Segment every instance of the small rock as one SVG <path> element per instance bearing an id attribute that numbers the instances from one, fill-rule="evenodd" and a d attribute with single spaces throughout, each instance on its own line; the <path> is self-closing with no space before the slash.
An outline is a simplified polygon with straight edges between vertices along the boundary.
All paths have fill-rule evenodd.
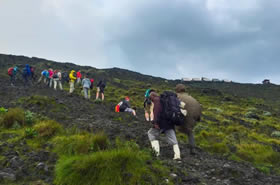
<path id="1" fill-rule="evenodd" d="M 212 177 L 212 180 L 216 180 L 216 177 Z"/>
<path id="2" fill-rule="evenodd" d="M 226 164 L 223 165 L 224 168 L 229 168 L 230 166 L 230 165 L 226 163 Z"/>
<path id="3" fill-rule="evenodd" d="M 0 170 L 0 178 L 1 176 L 4 180 L 7 179 L 5 180 L 15 181 L 16 180 L 16 176 L 14 174 L 10 173 L 2 172 Z"/>
<path id="4" fill-rule="evenodd" d="M 178 175 L 174 173 L 171 173 L 170 176 L 174 178 L 176 178 Z"/>

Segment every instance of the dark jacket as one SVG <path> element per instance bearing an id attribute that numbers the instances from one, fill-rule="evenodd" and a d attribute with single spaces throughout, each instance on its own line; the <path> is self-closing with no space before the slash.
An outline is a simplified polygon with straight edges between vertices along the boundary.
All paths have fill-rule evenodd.
<path id="1" fill-rule="evenodd" d="M 130 108 L 130 104 L 127 100 L 123 100 L 121 105 L 120 106 L 120 112 L 124 112 L 126 108 Z"/>
<path id="2" fill-rule="evenodd" d="M 162 113 L 162 106 L 160 101 L 160 97 L 158 96 L 152 96 L 150 97 L 151 99 L 154 104 L 154 111 L 153 109 L 154 117 L 154 121 L 153 123 L 158 125 L 159 127 L 162 131 L 163 132 L 170 129 L 174 129 L 175 128 L 174 124 L 173 124 L 165 118 L 165 117 Z"/>
<path id="3" fill-rule="evenodd" d="M 99 87 L 101 89 L 105 89 L 106 85 L 106 82 L 102 80 L 100 80 L 97 85 L 97 87 Z"/>

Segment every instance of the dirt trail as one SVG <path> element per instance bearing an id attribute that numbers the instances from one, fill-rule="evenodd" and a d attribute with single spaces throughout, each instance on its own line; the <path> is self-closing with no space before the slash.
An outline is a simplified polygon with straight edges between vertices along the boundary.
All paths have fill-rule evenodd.
<path id="1" fill-rule="evenodd" d="M 113 112 L 114 104 L 107 102 L 100 104 L 95 103 L 92 100 L 88 101 L 77 95 L 69 96 L 67 92 L 55 91 L 42 85 L 34 86 L 30 88 L 18 87 L 10 87 L 8 81 L 0 80 L 0 105 L 6 108 L 20 106 L 26 109 L 49 117 L 56 120 L 61 123 L 66 127 L 76 126 L 83 129 L 94 132 L 102 130 L 112 139 L 119 137 L 135 140 L 141 147 L 151 147 L 146 134 L 151 125 L 144 121 L 144 112 L 138 109 L 138 119 L 127 114 L 117 113 Z M 231 161 L 219 156 L 209 154 L 197 148 L 197 154 L 192 157 L 189 153 L 188 144 L 180 144 L 182 159 L 180 163 L 172 160 L 173 154 L 172 147 L 167 145 L 164 141 L 161 144 L 161 155 L 160 159 L 175 172 L 171 174 L 176 180 L 178 184 L 192 184 L 239 185 L 249 185 L 280 184 L 280 177 L 265 175 L 250 165 L 245 163 L 239 163 Z M 34 96 L 35 95 L 51 97 L 55 103 L 54 105 L 46 105 L 34 104 L 30 105 L 26 102 L 19 103 L 18 100 L 24 97 Z"/>

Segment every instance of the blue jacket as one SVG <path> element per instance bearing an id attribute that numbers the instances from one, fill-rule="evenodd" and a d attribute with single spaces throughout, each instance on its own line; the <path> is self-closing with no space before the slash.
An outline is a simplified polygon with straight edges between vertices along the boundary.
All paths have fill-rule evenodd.
<path id="1" fill-rule="evenodd" d="M 82 84 L 84 88 L 90 88 L 91 84 L 90 80 L 87 78 L 86 78 L 82 80 Z"/>
<path id="2" fill-rule="evenodd" d="M 30 76 L 31 74 L 31 70 L 29 65 L 27 63 L 23 71 L 23 75 L 26 76 Z"/>

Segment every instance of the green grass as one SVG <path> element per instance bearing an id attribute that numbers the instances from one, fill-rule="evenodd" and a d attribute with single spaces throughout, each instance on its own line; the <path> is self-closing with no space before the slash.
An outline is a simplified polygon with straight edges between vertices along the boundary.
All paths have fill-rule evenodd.
<path id="1" fill-rule="evenodd" d="M 102 151 L 94 153 L 89 155 L 85 155 L 61 158 L 58 162 L 56 166 L 56 170 L 55 185 L 85 185 L 89 184 L 112 185 L 135 184 L 159 184 L 162 180 L 162 176 L 164 176 L 164 170 L 161 172 L 162 166 L 147 166 L 147 160 L 152 160 L 149 154 L 145 152 L 138 150 L 133 150 L 129 148 L 123 148 L 121 149 L 116 149 L 108 151 Z"/>
<path id="2" fill-rule="evenodd" d="M 33 126 L 33 127 L 36 131 L 37 132 L 39 137 L 46 138 L 48 138 L 54 136 L 56 134 L 58 134 L 62 132 L 62 126 L 58 123 L 56 121 L 50 120 L 45 120 L 47 121 L 42 121 Z"/>

